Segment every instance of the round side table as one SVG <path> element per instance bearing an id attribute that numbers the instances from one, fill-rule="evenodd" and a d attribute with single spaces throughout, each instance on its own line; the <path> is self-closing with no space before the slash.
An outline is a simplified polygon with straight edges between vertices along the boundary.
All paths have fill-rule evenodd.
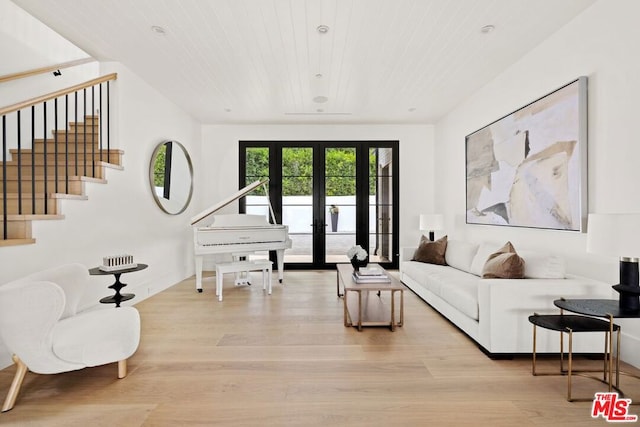
<path id="1" fill-rule="evenodd" d="M 136 267 L 118 270 L 108 271 L 101 270 L 99 267 L 89 269 L 90 275 L 114 275 L 115 279 L 115 283 L 107 287 L 115 290 L 115 295 L 106 297 L 100 299 L 100 303 L 106 303 L 104 304 L 115 303 L 118 308 L 121 302 L 130 300 L 134 298 L 136 294 L 128 293 L 121 293 L 120 290 L 127 285 L 120 281 L 120 276 L 125 273 L 140 271 L 145 269 L 149 266 L 146 264 L 137 264 Z"/>

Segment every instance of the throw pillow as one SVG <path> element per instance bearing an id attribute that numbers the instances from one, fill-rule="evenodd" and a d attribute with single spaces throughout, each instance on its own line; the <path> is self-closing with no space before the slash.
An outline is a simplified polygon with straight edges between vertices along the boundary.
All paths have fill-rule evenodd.
<path id="1" fill-rule="evenodd" d="M 448 266 L 450 266 L 462 271 L 471 272 L 471 264 L 478 250 L 478 244 L 452 239 L 454 240 L 448 240 L 445 256 L 445 260 Z"/>
<path id="2" fill-rule="evenodd" d="M 550 279 L 564 279 L 566 276 L 566 271 L 565 260 L 562 256 L 542 253 L 541 252 L 527 251 L 522 250 L 517 253 L 525 260 L 525 269 L 524 274 L 525 278 Z"/>
<path id="3" fill-rule="evenodd" d="M 503 247 L 489 257 L 483 268 L 482 278 L 524 279 L 525 262 L 516 252 L 511 242 L 507 242 Z"/>
<path id="4" fill-rule="evenodd" d="M 416 261 L 426 263 L 442 265 L 446 265 L 445 256 L 447 244 L 447 235 L 433 242 L 431 241 L 423 235 L 420 240 L 419 246 L 415 252 L 412 261 Z"/>

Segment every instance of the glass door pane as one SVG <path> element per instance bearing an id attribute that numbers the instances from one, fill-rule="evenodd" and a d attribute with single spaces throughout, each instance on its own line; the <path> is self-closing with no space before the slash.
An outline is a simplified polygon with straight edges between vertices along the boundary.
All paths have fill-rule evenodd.
<path id="1" fill-rule="evenodd" d="M 369 245 L 370 261 L 383 263 L 392 262 L 394 249 L 392 244 L 393 240 L 393 187 L 392 183 L 393 175 L 392 148 L 369 148 Z"/>
<path id="2" fill-rule="evenodd" d="M 325 230 L 325 257 L 324 262 L 328 263 L 341 262 L 348 262 L 349 260 L 346 254 L 349 248 L 356 244 L 356 149 L 352 147 L 325 148 L 325 186 L 324 209 L 326 221 Z"/>
<path id="3" fill-rule="evenodd" d="M 292 248 L 285 252 L 285 263 L 313 263 L 313 257 L 313 147 L 282 147 L 282 224 L 289 226 L 289 235 L 292 241 Z"/>
<path id="4" fill-rule="evenodd" d="M 257 180 L 262 180 L 269 177 L 269 151 L 268 147 L 252 147 L 246 149 L 245 181 L 247 185 Z M 258 187 L 249 195 L 245 199 L 245 214 L 262 215 L 266 217 L 269 223 L 270 217 L 269 202 L 267 194 L 263 187 Z M 269 251 L 257 251 L 250 257 L 253 259 L 269 259 Z"/>

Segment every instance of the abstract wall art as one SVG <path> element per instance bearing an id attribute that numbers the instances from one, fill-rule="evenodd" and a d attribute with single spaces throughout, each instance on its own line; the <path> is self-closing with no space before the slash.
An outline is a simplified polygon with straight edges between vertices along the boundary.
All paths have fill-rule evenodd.
<path id="1" fill-rule="evenodd" d="M 587 77 L 580 77 L 574 81 L 466 136 L 466 223 L 471 224 L 484 224 L 575 231 L 585 231 L 587 207 Z"/>

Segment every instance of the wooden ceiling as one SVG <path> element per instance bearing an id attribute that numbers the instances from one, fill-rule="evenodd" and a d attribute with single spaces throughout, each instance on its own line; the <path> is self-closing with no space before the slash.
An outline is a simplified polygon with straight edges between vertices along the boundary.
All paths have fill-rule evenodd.
<path id="1" fill-rule="evenodd" d="M 596 1 L 593 0 L 197 0 L 12 0 L 99 61 L 119 61 L 203 123 L 279 123 L 433 123 Z M 487 24 L 496 28 L 487 34 L 480 30 Z M 322 24 L 329 28 L 324 34 L 317 30 Z"/>

